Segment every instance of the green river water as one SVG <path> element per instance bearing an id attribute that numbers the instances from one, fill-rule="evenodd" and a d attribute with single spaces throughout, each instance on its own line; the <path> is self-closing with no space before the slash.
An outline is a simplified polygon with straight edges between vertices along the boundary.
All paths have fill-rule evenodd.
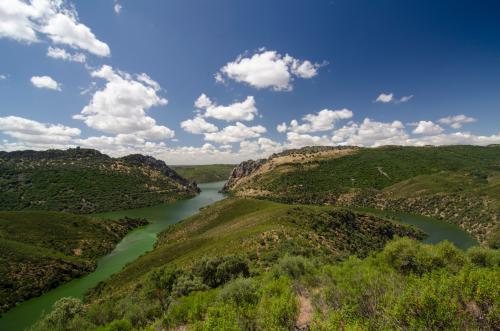
<path id="1" fill-rule="evenodd" d="M 214 182 L 216 183 L 198 184 L 202 191 L 199 195 L 191 199 L 179 201 L 174 203 L 157 205 L 150 207 L 105 213 L 96 215 L 100 217 L 111 218 L 119 218 L 125 216 L 146 218 L 152 223 L 147 226 L 131 232 L 120 242 L 112 252 L 99 260 L 96 270 L 84 277 L 73 280 L 54 289 L 40 296 L 24 302 L 9 311 L 0 318 L 0 331 L 19 331 L 23 330 L 31 325 L 60 298 L 69 296 L 82 298 L 86 291 L 120 270 L 127 264 L 153 248 L 157 234 L 169 226 L 198 212 L 200 208 L 220 200 L 225 197 L 218 192 L 225 182 Z"/>
<path id="2" fill-rule="evenodd" d="M 0 331 L 21 331 L 33 324 L 41 315 L 45 311 L 49 310 L 53 303 L 63 297 L 69 296 L 82 298 L 85 292 L 121 269 L 127 264 L 153 248 L 157 234 L 168 226 L 194 214 L 202 207 L 209 205 L 224 198 L 222 194 L 218 193 L 224 182 L 199 184 L 202 191 L 199 195 L 191 199 L 150 207 L 105 213 L 96 216 L 108 218 L 119 218 L 125 216 L 146 218 L 152 223 L 147 226 L 133 231 L 124 238 L 111 253 L 101 258 L 95 271 L 81 278 L 73 280 L 46 293 L 41 296 L 24 302 L 12 309 L 0 318 Z M 463 249 L 478 244 L 471 236 L 457 226 L 438 220 L 431 219 L 426 217 L 396 213 L 371 210 L 364 210 L 370 213 L 394 217 L 405 223 L 413 225 L 422 229 L 429 235 L 424 242 L 436 243 L 442 240 L 448 240 Z"/>

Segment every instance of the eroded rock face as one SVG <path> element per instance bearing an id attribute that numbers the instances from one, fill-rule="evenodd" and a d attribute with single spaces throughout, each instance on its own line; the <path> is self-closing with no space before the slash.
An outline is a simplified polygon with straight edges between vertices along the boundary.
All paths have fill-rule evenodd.
<path id="1" fill-rule="evenodd" d="M 260 159 L 256 161 L 252 160 L 248 160 L 241 163 L 236 167 L 232 171 L 228 180 L 222 188 L 221 192 L 229 192 L 236 182 L 242 178 L 246 177 L 250 175 L 257 170 L 268 161 L 265 159 Z"/>

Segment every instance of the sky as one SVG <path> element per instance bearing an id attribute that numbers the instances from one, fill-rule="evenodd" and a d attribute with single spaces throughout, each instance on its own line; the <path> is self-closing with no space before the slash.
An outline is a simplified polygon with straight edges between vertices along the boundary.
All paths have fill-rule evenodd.
<path id="1" fill-rule="evenodd" d="M 500 144 L 500 2 L 496 0 L 469 1 L 393 0 L 263 0 L 245 1 L 223 0 L 206 1 L 180 0 L 96 0 L 74 1 L 52 0 L 0 0 L 0 151 L 79 147 L 94 148 L 113 156 L 139 153 L 151 155 L 172 164 L 236 163 L 245 160 L 265 157 L 285 149 L 314 145 L 353 145 L 370 147 L 393 145 Z"/>

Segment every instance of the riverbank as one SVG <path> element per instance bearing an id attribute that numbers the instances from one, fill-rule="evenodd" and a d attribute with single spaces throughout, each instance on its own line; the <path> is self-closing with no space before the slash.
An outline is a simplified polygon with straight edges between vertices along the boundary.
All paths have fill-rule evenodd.
<path id="1" fill-rule="evenodd" d="M 23 330 L 32 324 L 59 299 L 67 296 L 82 298 L 88 290 L 115 273 L 119 271 L 127 264 L 153 248 L 156 239 L 156 235 L 170 225 L 194 214 L 201 208 L 222 199 L 224 195 L 218 193 L 224 182 L 216 182 L 199 185 L 202 191 L 199 195 L 191 199 L 178 201 L 170 204 L 164 204 L 151 207 L 105 213 L 93 215 L 104 218 L 117 219 L 127 216 L 147 218 L 151 223 L 147 226 L 131 232 L 120 242 L 112 252 L 99 260 L 94 272 L 58 287 L 40 296 L 24 302 L 5 313 L 0 319 L 0 330 L 19 331 Z"/>

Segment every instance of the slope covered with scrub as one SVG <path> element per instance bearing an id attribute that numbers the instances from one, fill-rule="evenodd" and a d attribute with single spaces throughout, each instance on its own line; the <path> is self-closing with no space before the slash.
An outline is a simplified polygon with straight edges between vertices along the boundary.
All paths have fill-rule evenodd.
<path id="1" fill-rule="evenodd" d="M 339 263 L 329 264 L 321 257 L 308 257 L 301 255 L 285 255 L 272 262 L 267 269 L 254 269 L 248 258 L 234 255 L 202 258 L 186 269 L 184 264 L 169 263 L 151 270 L 139 283 L 127 290 L 128 295 L 106 296 L 93 294 L 93 299 L 86 303 L 76 299 L 64 298 L 55 303 L 52 311 L 43 317 L 31 330 L 98 330 L 102 331 L 121 330 L 284 330 L 441 330 L 446 329 L 495 330 L 500 321 L 500 291 L 496 283 L 500 275 L 500 256 L 497 250 L 474 247 L 464 253 L 446 241 L 435 246 L 425 245 L 404 237 L 388 243 L 382 251 L 362 259 L 353 256 Z"/>
<path id="2" fill-rule="evenodd" d="M 291 150 L 276 154 L 265 160 L 243 162 L 239 167 L 235 168 L 224 189 L 234 195 L 251 197 L 289 203 L 327 204 L 360 207 L 372 207 L 412 213 L 439 218 L 458 224 L 484 243 L 498 234 L 500 207 L 500 146 L 493 145 L 485 147 L 471 146 L 410 147 L 390 146 L 375 148 L 341 147 L 308 147 L 297 150 Z"/>
<path id="3" fill-rule="evenodd" d="M 43 210 L 66 211 L 80 213 L 89 213 L 148 206 L 193 196 L 200 192 L 196 185 L 178 175 L 163 162 L 150 157 L 137 154 L 118 158 L 112 158 L 95 150 L 75 148 L 77 149 L 36 151 L 0 152 L 0 210 Z"/>
<path id="4" fill-rule="evenodd" d="M 15 212 L 0 212 L 0 314 L 17 303 L 32 297 L 39 295 L 56 286 L 93 270 L 96 265 L 97 258 L 111 251 L 120 240 L 132 229 L 147 224 L 145 219 L 97 220 L 78 215 L 57 212 L 35 211 L 27 211 Z"/>

